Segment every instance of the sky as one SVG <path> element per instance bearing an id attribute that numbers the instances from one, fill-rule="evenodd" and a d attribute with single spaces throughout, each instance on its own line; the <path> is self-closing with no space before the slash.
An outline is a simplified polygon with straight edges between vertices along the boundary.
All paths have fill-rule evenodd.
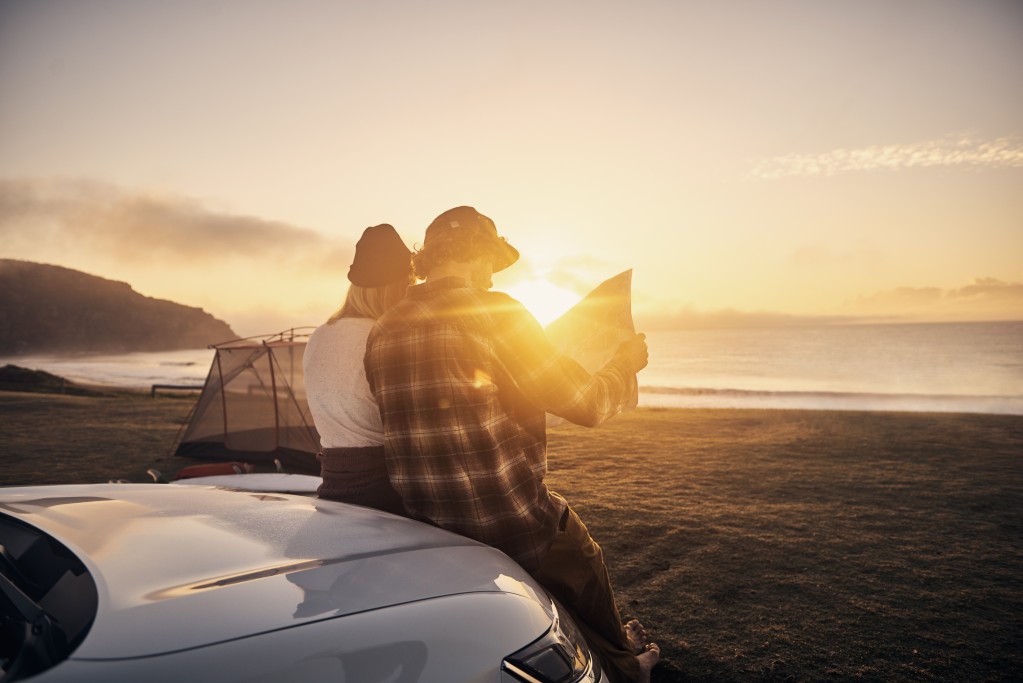
<path id="1" fill-rule="evenodd" d="M 56 264 L 127 283 L 145 295 L 203 308 L 245 335 L 320 323 L 341 303 L 355 243 L 365 226 L 388 222 L 415 248 L 432 218 L 450 207 L 469 204 L 490 217 L 523 257 L 495 278 L 495 287 L 515 294 L 544 321 L 606 278 L 632 268 L 634 313 L 640 327 L 866 321 L 1023 319 L 1023 2 L 1016 0 L 783 0 L 534 2 L 249 0 L 0 0 L 0 257 Z"/>

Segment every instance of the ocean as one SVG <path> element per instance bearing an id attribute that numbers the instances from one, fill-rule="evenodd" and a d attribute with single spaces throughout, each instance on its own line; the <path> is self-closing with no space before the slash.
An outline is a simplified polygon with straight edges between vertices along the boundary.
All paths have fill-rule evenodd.
<path id="1" fill-rule="evenodd" d="M 656 331 L 647 333 L 651 362 L 640 374 L 640 405 L 672 407 L 787 408 L 834 410 L 882 410 L 989 413 L 1023 415 L 1023 322 L 831 326 L 784 328 Z M 77 382 L 148 389 L 154 384 L 202 385 L 214 354 L 210 349 L 171 352 L 84 356 L 22 356 L 0 360 L 0 365 L 8 363 L 47 371 Z"/>
<path id="2" fill-rule="evenodd" d="M 641 404 L 695 407 L 735 407 L 882 410 L 1023 414 L 1023 322 L 822 326 L 799 328 L 673 331 L 648 334 L 651 362 L 640 375 Z"/>

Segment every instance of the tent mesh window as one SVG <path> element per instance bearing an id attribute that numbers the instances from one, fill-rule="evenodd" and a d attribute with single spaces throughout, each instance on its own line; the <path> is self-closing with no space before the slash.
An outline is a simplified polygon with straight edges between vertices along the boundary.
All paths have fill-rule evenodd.
<path id="1" fill-rule="evenodd" d="M 262 338 L 236 340 L 214 345 L 215 355 L 202 392 L 188 420 L 175 454 L 195 458 L 263 463 L 273 463 L 276 459 L 288 471 L 320 474 L 315 455 L 319 448 L 319 439 L 306 401 L 302 361 L 308 335 L 292 331 Z"/>

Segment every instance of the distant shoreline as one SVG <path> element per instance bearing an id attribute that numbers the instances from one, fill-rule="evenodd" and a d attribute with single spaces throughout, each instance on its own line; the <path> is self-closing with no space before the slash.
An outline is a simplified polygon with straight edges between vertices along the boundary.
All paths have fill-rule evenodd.
<path id="1" fill-rule="evenodd" d="M 789 410 L 942 413 L 961 413 L 987 415 L 1023 415 L 1023 396 L 971 396 L 869 393 L 818 391 L 761 391 L 729 389 L 643 386 L 641 377 L 639 404 L 643 408 Z M 143 383 L 122 381 L 101 382 L 77 377 L 68 378 L 14 364 L 11 359 L 0 359 L 0 367 L 6 364 L 65 381 L 71 389 L 67 393 L 150 393 L 164 387 L 186 387 L 194 391 L 204 384 L 208 372 L 207 359 L 212 359 L 212 349 L 186 349 L 202 356 L 204 362 L 169 362 L 179 373 L 171 377 L 149 377 Z M 0 389 L 55 393 L 52 380 L 40 379 L 34 387 L 6 386 L 0 379 Z M 86 361 L 112 357 L 108 354 L 83 354 L 75 358 Z M 184 369 L 192 370 L 191 374 L 181 373 Z M 153 354 L 140 351 L 140 356 Z M 119 358 L 124 354 L 114 354 L 113 358 Z"/>
<path id="2" fill-rule="evenodd" d="M 651 332 L 647 337 L 651 363 L 639 374 L 639 405 L 649 407 L 753 409 L 846 410 L 1023 415 L 1023 322 L 1001 321 L 997 323 L 926 323 L 791 329 Z M 206 347 L 182 351 L 23 356 L 5 361 L 47 371 L 83 385 L 147 391 L 155 384 L 202 384 L 206 380 L 215 351 Z"/>

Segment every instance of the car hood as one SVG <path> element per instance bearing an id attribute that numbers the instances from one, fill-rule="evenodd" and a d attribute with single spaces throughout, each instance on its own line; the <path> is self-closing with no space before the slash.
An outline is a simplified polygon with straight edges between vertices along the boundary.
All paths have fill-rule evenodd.
<path id="1" fill-rule="evenodd" d="M 76 554 L 91 572 L 99 594 L 99 607 L 89 635 L 73 655 L 77 660 L 143 656 L 207 645 L 309 622 L 459 593 L 482 592 L 512 593 L 550 605 L 541 588 L 524 571 L 497 550 L 435 527 L 369 509 L 300 496 L 154 484 L 113 484 L 0 489 L 0 514 L 10 514 L 52 535 Z"/>

